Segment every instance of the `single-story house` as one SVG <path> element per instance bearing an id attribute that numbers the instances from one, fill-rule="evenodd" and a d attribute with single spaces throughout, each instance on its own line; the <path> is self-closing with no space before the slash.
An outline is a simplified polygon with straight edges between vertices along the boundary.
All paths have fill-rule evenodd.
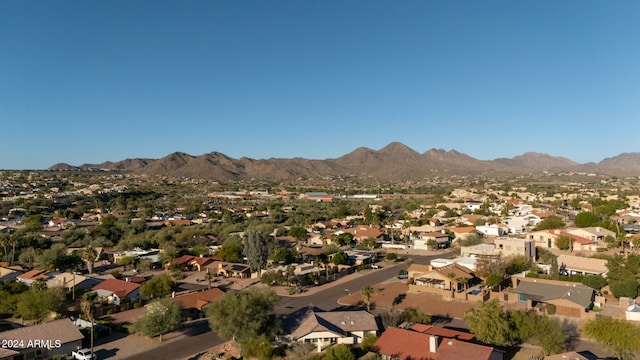
<path id="1" fill-rule="evenodd" d="M 0 267 L 0 283 L 14 281 L 18 276 L 22 274 L 22 271 L 20 271 L 6 267 Z"/>
<path id="2" fill-rule="evenodd" d="M 566 271 L 566 275 L 572 275 L 576 274 L 585 275 L 599 275 L 605 277 L 608 271 L 607 265 L 609 261 L 605 259 L 589 258 L 584 257 L 562 254 L 557 257 L 557 262 L 562 272 Z"/>
<path id="3" fill-rule="evenodd" d="M 205 266 L 212 263 L 216 261 L 221 261 L 222 259 L 215 257 L 210 257 L 187 255 L 182 256 L 171 260 L 171 264 L 177 264 L 184 268 L 193 267 L 198 271 L 202 271 Z"/>
<path id="4" fill-rule="evenodd" d="M 212 288 L 210 289 L 177 296 L 175 299 L 181 303 L 183 311 L 183 317 L 195 319 L 200 318 L 204 316 L 204 308 L 212 302 L 222 298 L 226 295 L 220 288 Z"/>
<path id="5" fill-rule="evenodd" d="M 209 272 L 225 277 L 244 278 L 251 278 L 251 273 L 250 266 L 246 264 L 223 262 L 225 261 L 215 261 L 204 266 Z"/>
<path id="6" fill-rule="evenodd" d="M 5 340 L 11 340 L 15 345 L 16 341 L 18 346 L 10 349 L 4 349 L 5 342 L 2 342 L 3 346 L 0 350 L 0 359 L 15 360 L 42 358 L 50 358 L 60 355 L 67 355 L 76 350 L 81 349 L 84 336 L 73 323 L 70 319 L 66 318 L 1 332 L 0 333 L 0 341 Z"/>
<path id="7" fill-rule="evenodd" d="M 544 305 L 551 304 L 555 306 L 555 314 L 565 316 L 580 318 L 585 318 L 587 313 L 594 307 L 595 293 L 593 289 L 578 283 L 534 278 L 528 278 L 520 276 L 512 276 L 513 287 L 512 293 L 517 295 L 517 299 L 513 299 L 509 298 L 510 301 L 527 302 L 527 309 L 533 309 L 541 311 L 545 311 Z"/>
<path id="8" fill-rule="evenodd" d="M 502 360 L 504 356 L 504 352 L 498 349 L 488 346 L 473 343 L 454 336 L 450 337 L 442 335 L 438 335 L 411 330 L 392 327 L 388 327 L 380 336 L 373 346 L 371 350 L 382 356 L 383 359 L 415 360 L 419 359 L 442 360 L 457 360 L 464 359 L 485 360 Z M 449 330 L 456 333 L 457 331 Z"/>
<path id="9" fill-rule="evenodd" d="M 367 334 L 377 335 L 379 329 L 374 315 L 363 310 L 355 311 L 324 311 L 318 308 L 313 307 L 301 309 L 283 318 L 283 326 L 285 334 L 284 340 L 311 343 L 316 344 L 319 352 L 325 347 L 334 344 L 353 344 L 360 343 Z"/>
<path id="10" fill-rule="evenodd" d="M 22 282 L 30 286 L 37 280 L 42 280 L 47 281 L 51 279 L 50 272 L 46 270 L 35 269 L 22 274 L 17 276 L 16 281 Z"/>
<path id="11" fill-rule="evenodd" d="M 443 232 L 422 232 L 417 234 L 417 236 L 411 236 L 413 243 L 413 248 L 419 250 L 429 250 L 435 247 L 440 248 L 445 248 L 450 246 L 451 241 L 448 234 Z M 431 246 L 427 243 L 433 242 L 434 246 Z"/>
<path id="12" fill-rule="evenodd" d="M 102 298 L 116 305 L 120 305 L 122 299 L 127 298 L 133 301 L 141 300 L 140 289 L 140 285 L 136 283 L 115 279 L 108 279 L 90 289 L 96 292 L 100 298 Z"/>

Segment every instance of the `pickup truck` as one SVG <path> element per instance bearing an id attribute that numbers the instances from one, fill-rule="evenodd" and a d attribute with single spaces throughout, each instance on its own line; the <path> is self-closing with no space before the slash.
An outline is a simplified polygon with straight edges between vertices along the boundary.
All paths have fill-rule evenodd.
<path id="1" fill-rule="evenodd" d="M 71 355 L 72 359 L 81 360 L 97 360 L 97 357 L 95 353 L 92 353 L 90 349 L 86 348 L 76 351 L 72 351 Z"/>

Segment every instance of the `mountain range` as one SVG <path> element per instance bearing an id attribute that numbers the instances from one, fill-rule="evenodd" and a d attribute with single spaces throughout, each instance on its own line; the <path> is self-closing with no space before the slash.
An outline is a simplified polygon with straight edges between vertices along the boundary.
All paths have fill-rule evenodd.
<path id="1" fill-rule="evenodd" d="M 379 150 L 361 147 L 336 159 L 313 160 L 296 157 L 288 159 L 279 158 L 255 159 L 244 157 L 235 159 L 218 152 L 213 152 L 197 156 L 176 152 L 159 159 L 145 159 L 137 158 L 99 164 L 86 164 L 77 166 L 61 163 L 52 166 L 48 170 L 86 171 L 107 170 L 128 172 L 137 174 L 160 175 L 223 181 L 258 179 L 274 180 L 305 179 L 329 176 L 364 176 L 381 180 L 417 180 L 438 175 L 501 175 L 539 173 L 545 171 L 553 173 L 567 172 L 582 173 L 591 173 L 615 176 L 640 176 L 640 153 L 625 153 L 594 163 L 579 164 L 566 158 L 553 156 L 541 153 L 530 152 L 511 158 L 500 158 L 492 160 L 479 160 L 454 150 L 431 149 L 421 154 L 399 142 L 393 142 Z"/>

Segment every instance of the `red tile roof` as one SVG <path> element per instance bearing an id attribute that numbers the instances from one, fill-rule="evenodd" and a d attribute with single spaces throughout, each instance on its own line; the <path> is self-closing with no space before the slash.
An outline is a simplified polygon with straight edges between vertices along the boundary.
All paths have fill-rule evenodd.
<path id="1" fill-rule="evenodd" d="M 473 340 L 475 336 L 473 334 L 454 330 L 445 328 L 422 324 L 415 324 L 410 327 L 411 330 L 425 334 L 439 336 L 449 338 L 462 340 L 469 341 Z"/>
<path id="2" fill-rule="evenodd" d="M 92 290 L 103 290 L 111 292 L 121 298 L 126 296 L 140 287 L 140 285 L 135 283 L 125 281 L 116 279 L 108 279 L 93 287 Z"/>
<path id="3" fill-rule="evenodd" d="M 211 302 L 222 298 L 226 294 L 218 288 L 211 288 L 213 289 L 190 293 L 176 297 L 176 300 L 180 301 L 182 305 L 183 309 L 195 309 L 202 310 L 202 308 Z"/>
<path id="4" fill-rule="evenodd" d="M 380 337 L 373 346 L 372 350 L 380 354 L 404 360 L 413 359 L 452 360 L 469 359 L 470 354 L 473 354 L 473 360 L 479 360 L 490 359 L 492 354 L 500 351 L 490 347 L 444 337 L 439 338 L 436 352 L 429 351 L 430 335 L 425 334 L 415 331 L 389 327 Z"/>
<path id="5" fill-rule="evenodd" d="M 50 278 L 47 274 L 46 276 L 47 271 L 45 270 L 41 270 L 35 269 L 21 275 L 17 277 L 18 279 L 31 280 L 45 279 L 45 280 Z"/>

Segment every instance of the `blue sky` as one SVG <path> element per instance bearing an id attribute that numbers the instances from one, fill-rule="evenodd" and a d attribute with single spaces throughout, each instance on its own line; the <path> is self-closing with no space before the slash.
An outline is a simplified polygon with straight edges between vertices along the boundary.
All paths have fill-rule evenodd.
<path id="1" fill-rule="evenodd" d="M 159 158 L 176 151 L 197 155 L 217 151 L 232 157 L 325 159 L 339 157 L 361 146 L 378 149 L 396 140 L 422 153 L 432 148 L 453 149 L 482 160 L 516 156 L 529 151 L 541 152 L 583 163 L 640 150 L 640 3 L 635 1 L 292 1 L 52 1 L 0 1 L 0 169 L 43 169 L 61 161 L 74 165 L 137 158 Z"/>

